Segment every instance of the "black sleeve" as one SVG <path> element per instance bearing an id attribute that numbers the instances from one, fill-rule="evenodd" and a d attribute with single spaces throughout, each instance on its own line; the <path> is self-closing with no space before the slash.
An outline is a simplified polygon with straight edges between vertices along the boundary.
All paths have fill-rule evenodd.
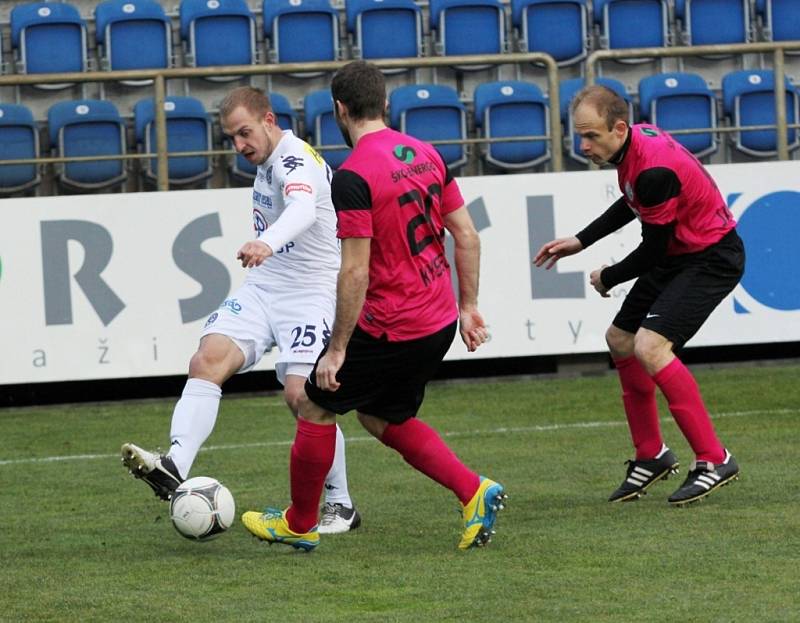
<path id="1" fill-rule="evenodd" d="M 444 184 L 445 186 L 451 182 L 454 179 L 445 159 L 439 149 L 434 146 L 432 146 L 436 152 L 440 159 L 443 165 L 445 172 L 445 179 Z"/>
<path id="2" fill-rule="evenodd" d="M 665 167 L 655 167 L 643 171 L 638 175 L 634 185 L 634 191 L 641 206 L 646 208 L 659 205 L 670 199 L 679 195 L 682 187 L 679 179 L 673 170 Z"/>
<path id="3" fill-rule="evenodd" d="M 645 273 L 651 269 L 666 256 L 668 244 L 673 234 L 675 224 L 671 223 L 663 225 L 657 225 L 642 223 L 642 241 L 639 246 L 621 261 L 604 269 L 601 273 L 601 280 L 604 286 L 608 289 Z"/>
<path id="4" fill-rule="evenodd" d="M 368 184 L 361 176 L 351 170 L 341 169 L 334 174 L 331 183 L 331 196 L 335 211 L 337 212 L 345 210 L 368 210 L 372 208 L 371 192 Z"/>
<path id="5" fill-rule="evenodd" d="M 623 196 L 619 198 L 601 215 L 576 235 L 584 249 L 595 242 L 619 229 L 631 221 L 636 217 L 633 212 L 627 205 Z"/>

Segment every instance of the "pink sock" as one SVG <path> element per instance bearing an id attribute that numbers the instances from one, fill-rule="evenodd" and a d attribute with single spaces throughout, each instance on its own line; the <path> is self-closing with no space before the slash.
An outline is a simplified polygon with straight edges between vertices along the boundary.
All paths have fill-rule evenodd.
<path id="1" fill-rule="evenodd" d="M 662 391 L 668 402 L 670 410 L 679 427 L 695 453 L 697 460 L 705 460 L 720 464 L 724 460 L 725 452 L 715 433 L 713 426 L 700 394 L 698 386 L 693 376 L 677 357 L 652 377 L 655 382 Z"/>
<path id="2" fill-rule="evenodd" d="M 479 476 L 467 468 L 443 441 L 435 430 L 423 422 L 414 417 L 400 424 L 389 424 L 384 431 L 381 441 L 401 454 L 407 463 L 433 480 L 454 492 L 462 504 L 467 504 L 478 489 L 480 482 Z"/>
<path id="3" fill-rule="evenodd" d="M 309 532 L 318 522 L 319 502 L 325 478 L 332 465 L 335 451 L 336 435 L 336 426 L 316 424 L 297 417 L 296 436 L 291 450 L 290 467 L 291 495 L 292 503 L 286 514 L 287 521 L 291 530 L 300 533 Z"/>
<path id="4" fill-rule="evenodd" d="M 631 436 L 635 447 L 637 460 L 653 459 L 660 452 L 663 442 L 660 430 L 655 392 L 656 385 L 636 357 L 632 355 L 625 358 L 614 360 L 619 376 L 622 389 L 622 398 Z"/>

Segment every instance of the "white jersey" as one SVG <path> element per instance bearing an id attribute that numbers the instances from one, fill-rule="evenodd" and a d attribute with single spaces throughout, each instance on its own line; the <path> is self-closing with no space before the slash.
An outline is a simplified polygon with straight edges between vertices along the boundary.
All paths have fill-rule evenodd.
<path id="1" fill-rule="evenodd" d="M 267 289 L 322 287 L 335 289 L 340 263 L 340 248 L 336 233 L 337 221 L 331 198 L 330 186 L 331 170 L 319 154 L 308 144 L 294 135 L 291 130 L 285 130 L 281 139 L 269 158 L 258 167 L 253 189 L 253 215 L 256 238 L 268 244 L 274 253 L 259 266 L 250 269 L 246 281 Z"/>

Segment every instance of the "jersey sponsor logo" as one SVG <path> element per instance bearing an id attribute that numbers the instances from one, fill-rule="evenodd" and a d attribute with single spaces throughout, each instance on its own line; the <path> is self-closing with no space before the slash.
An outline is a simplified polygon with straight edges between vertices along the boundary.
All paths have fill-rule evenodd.
<path id="1" fill-rule="evenodd" d="M 206 328 L 213 324 L 217 319 L 219 315 L 218 312 L 213 312 L 208 318 L 205 324 L 204 328 Z"/>
<path id="2" fill-rule="evenodd" d="M 303 183 L 289 183 L 284 187 L 284 192 L 287 196 L 291 193 L 297 191 L 305 192 L 309 194 L 314 194 L 311 186 L 307 184 Z"/>
<path id="3" fill-rule="evenodd" d="M 283 156 L 281 160 L 284 167 L 287 171 L 287 175 L 291 174 L 296 168 L 304 166 L 303 158 L 292 155 L 286 155 L 288 156 Z"/>
<path id="4" fill-rule="evenodd" d="M 272 198 L 269 196 L 254 189 L 253 192 L 253 201 L 255 206 L 262 207 L 268 209 L 272 209 Z"/>
<path id="5" fill-rule="evenodd" d="M 242 305 L 238 301 L 236 298 L 224 300 L 222 304 L 220 305 L 220 309 L 228 309 L 234 314 L 238 315 L 242 309 Z"/>
<path id="6" fill-rule="evenodd" d="M 258 210 L 254 210 L 253 213 L 254 227 L 257 236 L 264 232 L 268 227 L 268 225 L 262 214 Z"/>
<path id="7" fill-rule="evenodd" d="M 393 154 L 397 159 L 406 164 L 411 164 L 416 156 L 416 152 L 411 147 L 404 145 L 400 144 L 395 146 L 393 150 Z"/>
<path id="8" fill-rule="evenodd" d="M 650 137 L 654 137 L 659 136 L 659 132 L 653 128 L 641 127 L 640 129 L 640 133 L 646 136 Z"/>
<path id="9" fill-rule="evenodd" d="M 310 154 L 315 161 L 321 166 L 325 166 L 325 161 L 317 151 L 309 144 L 305 143 L 304 146 L 305 151 Z"/>
<path id="10" fill-rule="evenodd" d="M 396 183 L 404 179 L 424 174 L 428 172 L 435 171 L 436 167 L 431 161 L 426 161 L 421 163 L 400 169 L 395 170 L 391 172 L 391 177 L 393 182 Z"/>

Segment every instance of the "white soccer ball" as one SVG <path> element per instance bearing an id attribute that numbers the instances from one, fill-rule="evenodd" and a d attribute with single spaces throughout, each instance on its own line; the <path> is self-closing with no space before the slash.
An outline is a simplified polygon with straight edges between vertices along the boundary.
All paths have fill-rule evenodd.
<path id="1" fill-rule="evenodd" d="M 235 503 L 232 495 L 228 488 L 214 478 L 206 477 L 194 477 L 185 481 L 174 491 L 170 504 L 170 517 L 175 528 L 184 537 L 196 540 L 209 540 L 228 529 L 233 523 L 235 515 Z"/>

